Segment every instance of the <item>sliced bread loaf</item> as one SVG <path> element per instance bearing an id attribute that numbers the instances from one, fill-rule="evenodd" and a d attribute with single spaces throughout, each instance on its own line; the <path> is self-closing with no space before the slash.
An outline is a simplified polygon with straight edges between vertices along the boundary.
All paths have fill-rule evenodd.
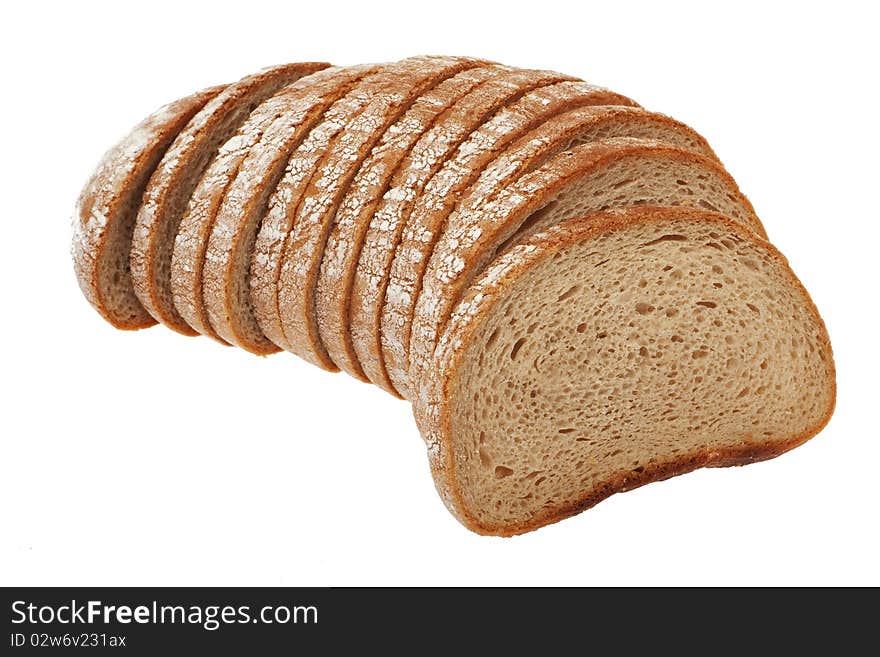
<path id="1" fill-rule="evenodd" d="M 203 269 L 211 236 L 215 231 L 214 250 L 224 255 L 213 264 L 230 268 L 230 263 L 249 262 L 249 252 L 260 220 L 265 212 L 268 197 L 274 189 L 292 152 L 328 107 L 366 75 L 375 70 L 375 66 L 368 66 L 332 67 L 311 74 L 284 88 L 259 106 L 248 118 L 235 135 L 223 145 L 194 190 L 176 236 L 171 265 L 171 285 L 175 308 L 194 330 L 225 343 L 211 326 L 203 300 Z M 248 256 L 243 258 L 242 249 Z M 248 292 L 245 284 L 243 294 Z"/>
<path id="2" fill-rule="evenodd" d="M 475 60 L 463 60 L 456 65 L 448 66 L 441 72 L 429 75 L 418 73 L 412 76 L 399 74 L 385 90 L 377 92 L 361 113 L 346 126 L 344 135 L 334 141 L 326 153 L 316 175 L 309 184 L 298 208 L 285 244 L 276 292 L 287 349 L 309 362 L 330 371 L 338 371 L 338 366 L 334 363 L 320 339 L 315 306 L 315 288 L 327 238 L 335 220 L 336 212 L 353 178 L 370 152 L 384 134 L 418 98 L 464 68 L 474 68 Z"/>
<path id="3" fill-rule="evenodd" d="M 513 185 L 499 189 L 498 195 L 479 209 L 455 212 L 447 222 L 427 265 L 413 315 L 409 360 L 410 385 L 417 381 L 436 345 L 437 336 L 462 292 L 508 241 L 577 216 L 610 208 L 636 205 L 677 206 L 711 209 L 725 213 L 763 238 L 764 230 L 751 205 L 728 174 L 715 160 L 657 141 L 629 138 L 618 138 L 589 143 L 557 155 L 540 168 L 522 177 Z"/>
<path id="4" fill-rule="evenodd" d="M 411 58 L 382 66 L 359 82 L 354 88 L 332 105 L 291 156 L 282 177 L 270 198 L 267 212 L 263 218 L 250 256 L 249 271 L 245 268 L 239 275 L 249 282 L 249 294 L 231 312 L 227 312 L 226 297 L 205 298 L 212 325 L 226 339 L 254 353 L 262 353 L 286 346 L 277 301 L 277 288 L 287 236 L 291 231 L 301 200 L 325 156 L 338 137 L 344 137 L 346 128 L 370 103 L 377 94 L 387 93 L 396 89 L 401 92 L 409 86 L 425 85 L 445 79 L 464 69 L 477 66 L 477 59 L 428 57 Z"/>
<path id="5" fill-rule="evenodd" d="M 372 320 L 376 333 L 369 338 L 379 345 L 376 366 L 380 379 L 379 386 L 394 392 L 397 379 L 405 386 L 404 352 L 396 347 L 409 337 L 403 333 L 408 327 L 405 319 L 412 310 L 403 295 L 410 277 L 423 267 L 423 251 L 431 247 L 436 234 L 434 221 L 444 213 L 443 208 L 454 203 L 458 196 L 479 174 L 483 167 L 520 136 L 558 115 L 579 107 L 606 105 L 636 105 L 632 100 L 583 83 L 565 82 L 534 91 L 500 112 L 467 139 L 424 188 L 399 234 L 381 284 L 382 290 L 371 306 L 378 319 Z"/>
<path id="6" fill-rule="evenodd" d="M 321 342 L 332 360 L 339 368 L 359 379 L 367 381 L 348 340 L 349 293 L 366 231 L 377 205 L 387 189 L 402 160 L 406 157 L 422 135 L 437 123 L 441 123 L 457 101 L 483 82 L 508 69 L 496 66 L 487 66 L 464 71 L 446 80 L 429 92 L 422 95 L 398 121 L 387 130 L 356 174 L 338 209 L 325 245 L 315 291 L 315 306 Z"/>
<path id="7" fill-rule="evenodd" d="M 118 329 L 137 329 L 151 326 L 157 323 L 142 305 L 135 294 L 130 273 L 129 257 L 135 221 L 147 183 L 169 146 L 192 117 L 225 88 L 219 85 L 163 106 L 140 123 L 121 141 L 105 154 L 79 196 L 73 220 L 72 256 L 78 283 L 85 297 L 106 320 Z"/>
<path id="8" fill-rule="evenodd" d="M 486 124 L 498 127 L 506 124 L 498 116 L 519 116 L 514 108 L 533 107 L 533 114 L 545 112 L 562 111 L 561 106 L 596 104 L 627 100 L 622 97 L 577 81 L 566 80 L 554 72 L 514 70 L 497 77 L 482 85 L 455 105 L 448 116 L 423 137 L 403 163 L 372 217 L 363 243 L 350 293 L 349 333 L 353 349 L 364 372 L 371 381 L 382 386 L 386 375 L 377 354 L 379 347 L 379 320 L 385 286 L 397 244 L 412 210 L 436 173 L 446 166 L 447 161 L 465 148 L 474 132 L 484 129 Z"/>
<path id="9" fill-rule="evenodd" d="M 565 221 L 518 244 L 498 258 L 467 291 L 444 332 L 414 402 L 414 414 L 426 441 L 435 482 L 448 508 L 469 528 L 483 534 L 510 535 L 528 531 L 585 510 L 612 494 L 703 467 L 740 465 L 773 457 L 813 437 L 829 419 L 835 402 L 835 372 L 829 339 L 817 309 L 781 254 L 747 227 L 720 214 L 685 208 L 631 208 Z"/>
<path id="10" fill-rule="evenodd" d="M 227 87 L 196 114 L 174 141 L 148 183 L 136 222 L 131 247 L 130 262 L 135 293 L 148 312 L 158 321 L 185 335 L 198 335 L 180 315 L 174 305 L 170 279 L 171 260 L 178 227 L 196 185 L 220 146 L 232 137 L 254 108 L 282 87 L 306 75 L 329 65 L 325 63 L 297 63 L 270 68 Z"/>

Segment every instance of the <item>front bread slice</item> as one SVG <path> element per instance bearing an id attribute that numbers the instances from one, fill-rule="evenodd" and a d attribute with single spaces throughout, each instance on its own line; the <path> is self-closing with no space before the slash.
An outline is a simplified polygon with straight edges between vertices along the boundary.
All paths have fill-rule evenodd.
<path id="1" fill-rule="evenodd" d="M 613 494 L 702 467 L 740 465 L 774 457 L 808 440 L 828 422 L 835 402 L 835 373 L 829 337 L 814 305 L 782 255 L 750 229 L 718 213 L 692 209 L 643 207 L 615 210 L 566 221 L 513 246 L 489 266 L 463 296 L 443 334 L 414 400 L 414 414 L 427 445 L 435 482 L 447 507 L 469 528 L 482 534 L 509 535 L 525 532 L 581 512 Z"/>
<path id="2" fill-rule="evenodd" d="M 75 272 L 81 289 L 86 298 L 106 320 L 118 329 L 136 329 L 149 327 L 157 323 L 136 297 L 130 274 L 129 257 L 133 231 L 143 194 L 149 180 L 169 146 L 188 122 L 208 102 L 223 90 L 222 85 L 205 90 L 163 106 L 140 123 L 120 142 L 106 153 L 80 194 L 73 219 L 74 232 L 72 250 Z"/>

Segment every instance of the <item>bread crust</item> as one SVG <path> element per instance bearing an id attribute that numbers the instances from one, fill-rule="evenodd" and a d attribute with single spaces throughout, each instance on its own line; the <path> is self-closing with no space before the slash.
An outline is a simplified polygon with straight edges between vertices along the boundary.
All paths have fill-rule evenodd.
<path id="1" fill-rule="evenodd" d="M 171 286 L 175 308 L 194 330 L 229 345 L 211 326 L 203 298 L 203 268 L 211 236 L 226 198 L 236 208 L 225 207 L 223 227 L 220 233 L 229 241 L 228 253 L 232 252 L 243 236 L 249 204 L 262 195 L 264 187 L 273 184 L 257 174 L 257 165 L 271 160 L 271 154 L 284 159 L 328 104 L 344 93 L 350 86 L 374 68 L 369 66 L 326 68 L 306 76 L 287 86 L 258 106 L 233 137 L 221 147 L 194 191 L 176 236 L 171 266 Z M 220 258 L 216 264 L 219 268 L 229 258 Z"/>
<path id="2" fill-rule="evenodd" d="M 624 209 L 593 214 L 552 227 L 514 246 L 499 257 L 466 292 L 444 332 L 413 400 L 413 413 L 428 449 L 429 460 L 436 487 L 446 506 L 460 522 L 473 531 L 485 535 L 510 536 L 527 532 L 577 514 L 597 504 L 609 496 L 704 467 L 723 467 L 742 465 L 772 458 L 802 444 L 821 431 L 831 418 L 836 402 L 836 382 L 832 348 L 824 323 L 807 291 L 791 270 L 785 257 L 773 246 L 733 219 L 718 213 L 687 208 L 630 207 Z M 482 523 L 468 511 L 455 485 L 455 468 L 449 412 L 453 386 L 466 353 L 465 346 L 481 322 L 501 299 L 503 289 L 539 262 L 571 244 L 584 242 L 600 235 L 641 223 L 660 222 L 670 218 L 714 223 L 728 230 L 737 232 L 765 251 L 788 271 L 793 283 L 800 292 L 824 338 L 830 386 L 829 404 L 814 426 L 785 440 L 759 446 L 749 445 L 724 449 L 698 451 L 646 467 L 642 473 L 620 473 L 584 492 L 578 500 L 550 509 L 524 522 L 501 526 Z"/>
<path id="3" fill-rule="evenodd" d="M 369 379 L 393 394 L 398 395 L 388 378 L 382 358 L 380 324 L 386 285 L 397 247 L 411 212 L 427 185 L 455 154 L 461 152 L 485 123 L 499 127 L 499 121 L 493 117 L 502 111 L 504 117 L 512 114 L 504 109 L 511 104 L 521 105 L 520 98 L 531 92 L 563 82 L 573 83 L 582 91 L 594 88 L 553 72 L 512 70 L 489 81 L 460 101 L 445 120 L 425 136 L 398 172 L 371 220 L 359 259 L 350 295 L 350 334 L 357 357 Z M 547 100 L 538 91 L 530 96 Z M 552 91 L 547 96 L 552 104 Z"/>
<path id="4" fill-rule="evenodd" d="M 339 368 L 362 381 L 369 381 L 360 365 L 349 335 L 349 296 L 362 245 L 369 223 L 380 200 L 386 191 L 401 162 L 425 132 L 441 121 L 454 104 L 478 85 L 506 69 L 493 65 L 464 71 L 446 80 L 418 99 L 396 123 L 389 128 L 361 166 L 339 207 L 325 246 L 316 287 L 315 305 L 320 338 L 331 359 Z"/>
<path id="5" fill-rule="evenodd" d="M 168 147 L 192 117 L 226 87 L 216 86 L 164 105 L 141 122 L 121 141 L 105 154 L 79 196 L 73 219 L 72 257 L 79 286 L 89 303 L 114 327 L 125 330 L 134 330 L 151 326 L 157 323 L 135 296 L 128 267 L 128 254 L 138 206 L 149 179 Z M 114 308 L 109 297 L 121 290 L 106 290 L 101 281 L 107 268 L 114 267 L 109 250 L 120 232 L 122 242 L 126 244 L 123 271 L 117 271 L 115 278 L 130 307 L 125 309 Z"/>
<path id="6" fill-rule="evenodd" d="M 678 133 L 679 142 L 667 141 L 671 145 L 696 152 L 717 161 L 717 157 L 704 138 L 688 126 L 669 117 L 636 107 L 618 106 L 588 106 L 575 109 L 556 116 L 522 136 L 482 170 L 478 179 L 460 195 L 453 209 L 446 218 L 444 228 L 451 223 L 455 214 L 475 211 L 492 200 L 499 190 L 513 183 L 524 174 L 537 169 L 554 155 L 575 146 L 574 142 L 584 143 L 584 135 L 611 125 L 630 125 L 624 135 L 606 135 L 589 141 L 622 136 L 640 138 L 655 138 L 639 134 L 635 126 L 650 127 Z"/>
<path id="7" fill-rule="evenodd" d="M 327 238 L 338 208 L 351 181 L 365 159 L 384 133 L 418 98 L 458 72 L 485 64 L 482 60 L 458 58 L 429 70 L 399 71 L 392 83 L 382 90 L 377 89 L 363 111 L 346 125 L 344 133 L 330 145 L 302 198 L 285 244 L 276 292 L 287 349 L 309 362 L 330 371 L 339 371 L 320 339 L 315 306 L 315 288 Z"/>
<path id="8" fill-rule="evenodd" d="M 735 182 L 717 162 L 701 155 L 652 140 L 623 138 L 607 140 L 586 144 L 557 155 L 540 168 L 522 177 L 513 185 L 498 190 L 497 196 L 477 210 L 457 215 L 458 220 L 446 227 L 430 256 L 417 298 L 411 324 L 410 346 L 407 363 L 411 383 L 415 384 L 434 350 L 439 333 L 463 291 L 496 254 L 498 249 L 517 232 L 528 217 L 545 206 L 573 180 L 596 173 L 625 158 L 659 158 L 709 170 L 726 180 L 731 189 L 739 191 Z M 740 192 L 739 203 L 749 216 L 749 227 L 763 239 L 766 234 L 750 203 Z"/>
<path id="9" fill-rule="evenodd" d="M 229 122 L 243 121 L 250 112 L 249 104 L 260 101 L 284 85 L 330 64 L 309 62 L 271 67 L 230 85 L 208 103 L 193 117 L 168 150 L 148 183 L 134 229 L 130 261 L 135 292 L 147 311 L 156 319 L 170 328 L 185 335 L 198 335 L 180 315 L 174 305 L 170 285 L 170 264 L 175 238 L 181 217 L 175 209 L 179 201 L 186 202 L 198 180 L 217 150 L 213 143 L 223 131 L 229 128 Z"/>
<path id="10" fill-rule="evenodd" d="M 578 107 L 615 104 L 635 105 L 633 100 L 579 81 L 563 81 L 533 90 L 500 112 L 471 135 L 458 151 L 428 183 L 407 217 L 396 242 L 376 300 L 378 356 L 379 385 L 394 394 L 408 397 L 408 355 L 411 314 L 415 301 L 414 291 L 421 285 L 418 281 L 442 224 L 460 194 L 508 144 L 535 127 L 555 116 Z"/>
<path id="11" fill-rule="evenodd" d="M 292 152 L 300 145 L 314 125 L 321 120 L 330 105 L 377 67 L 368 65 L 341 69 L 326 74 L 322 71 L 306 79 L 304 85 L 285 94 L 284 110 L 279 118 L 268 125 L 257 143 L 243 149 L 241 162 L 225 189 L 217 194 L 216 209 L 212 218 L 209 212 L 204 214 L 211 224 L 202 229 L 200 266 L 197 262 L 192 271 L 200 271 L 198 278 L 192 281 L 191 287 L 198 295 L 205 321 L 212 331 L 226 341 L 246 348 L 253 353 L 267 355 L 280 350 L 275 344 L 260 337 L 259 329 L 254 322 L 240 321 L 242 296 L 246 304 L 248 289 L 247 275 L 250 264 L 250 249 L 272 193 Z"/>
<path id="12" fill-rule="evenodd" d="M 282 348 L 288 347 L 284 334 L 277 293 L 287 238 L 293 228 L 297 211 L 310 182 L 316 174 L 325 155 L 340 134 L 369 104 L 375 94 L 387 92 L 395 87 L 395 76 L 421 74 L 427 79 L 433 74 L 443 77 L 444 72 L 459 67 L 466 68 L 476 61 L 463 58 L 428 57 L 411 58 L 382 66 L 359 82 L 354 88 L 328 108 L 323 117 L 290 157 L 284 174 L 273 193 L 256 239 L 251 259 L 249 297 L 250 307 L 245 310 L 250 314 L 247 318 L 261 334 L 253 343 L 239 343 L 243 348 L 260 353 L 268 341 Z M 231 327 L 243 335 L 244 331 Z"/>

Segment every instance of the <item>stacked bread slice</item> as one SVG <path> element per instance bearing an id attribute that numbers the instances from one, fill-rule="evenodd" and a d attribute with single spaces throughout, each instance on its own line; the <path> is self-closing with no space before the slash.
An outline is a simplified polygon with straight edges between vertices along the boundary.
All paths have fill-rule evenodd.
<path id="1" fill-rule="evenodd" d="M 392 63 L 344 67 L 315 63 L 285 64 L 171 103 L 148 117 L 105 156 L 80 196 L 74 223 L 73 256 L 80 287 L 97 311 L 118 329 L 140 329 L 159 322 L 185 335 L 202 335 L 263 355 L 286 350 L 328 370 L 341 370 L 411 401 L 442 500 L 466 526 L 480 533 L 507 535 L 528 531 L 585 509 L 614 493 L 701 467 L 744 464 L 778 455 L 815 435 L 829 419 L 835 402 L 835 372 L 827 331 L 809 296 L 768 238 L 753 208 L 700 134 L 615 93 L 553 71 L 519 69 L 475 58 L 423 56 Z"/>

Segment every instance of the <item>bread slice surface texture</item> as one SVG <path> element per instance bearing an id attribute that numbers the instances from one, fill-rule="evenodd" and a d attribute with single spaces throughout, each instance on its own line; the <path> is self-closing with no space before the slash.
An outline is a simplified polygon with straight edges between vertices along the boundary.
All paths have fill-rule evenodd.
<path id="1" fill-rule="evenodd" d="M 291 151 L 330 103 L 343 94 L 359 79 L 373 69 L 369 66 L 330 67 L 308 75 L 285 87 L 259 105 L 229 140 L 220 147 L 192 194 L 176 235 L 171 264 L 171 286 L 174 304 L 179 313 L 192 328 L 202 334 L 224 342 L 210 324 L 203 298 L 203 270 L 210 238 L 215 227 L 228 241 L 220 255 L 213 258 L 222 262 L 237 257 L 232 253 L 240 241 L 248 241 L 242 232 L 247 233 L 252 218 L 253 207 L 273 190 L 277 180 L 276 169 L 283 169 Z"/>
<path id="2" fill-rule="evenodd" d="M 261 104 L 248 118 L 236 134 L 222 146 L 193 193 L 175 239 L 171 279 L 175 306 L 188 323 L 199 332 L 224 342 L 212 325 L 205 302 L 206 295 L 221 303 L 228 299 L 247 299 L 246 280 L 252 246 L 270 195 L 274 190 L 291 154 L 330 105 L 376 67 L 362 66 L 323 69 L 289 85 Z M 264 354 L 279 350 L 275 345 L 267 344 Z M 230 304 L 225 313 L 236 313 L 234 304 Z"/>
<path id="3" fill-rule="evenodd" d="M 381 66 L 328 108 L 321 120 L 292 154 L 279 183 L 272 194 L 255 241 L 250 262 L 248 303 L 226 318 L 223 306 L 208 307 L 212 323 L 219 333 L 244 348 L 262 354 L 268 342 L 288 349 L 278 302 L 278 284 L 284 259 L 288 235 L 294 230 L 298 211 L 313 178 L 320 173 L 321 165 L 338 139 L 345 139 L 346 128 L 367 108 L 377 95 L 437 83 L 461 70 L 477 66 L 479 61 L 467 58 L 420 56 Z"/>
<path id="4" fill-rule="evenodd" d="M 358 361 L 348 336 L 349 296 L 363 241 L 376 207 L 387 189 L 398 167 L 425 132 L 441 121 L 454 104 L 480 84 L 506 69 L 495 65 L 466 70 L 444 81 L 429 92 L 419 97 L 401 118 L 387 130 L 358 171 L 338 208 L 334 222 L 326 242 L 316 285 L 315 306 L 320 339 L 332 361 L 341 369 L 361 380 L 368 381 Z"/>
<path id="5" fill-rule="evenodd" d="M 574 108 L 612 104 L 635 105 L 633 100 L 583 82 L 565 81 L 532 91 L 500 111 L 471 135 L 428 183 L 420 197 L 416 200 L 393 250 L 388 269 L 382 281 L 382 293 L 377 296 L 378 330 L 378 367 L 382 386 L 391 391 L 399 390 L 406 397 L 407 375 L 405 361 L 412 304 L 407 297 L 407 291 L 417 286 L 412 281 L 418 278 L 448 209 L 454 206 L 458 196 L 507 145 L 525 133 L 558 115 Z"/>
<path id="6" fill-rule="evenodd" d="M 740 465 L 773 457 L 806 441 L 823 427 L 833 411 L 836 390 L 833 358 L 827 333 L 814 305 L 782 255 L 748 228 L 720 214 L 693 208 L 626 208 L 572 219 L 530 237 L 502 254 L 467 291 L 442 336 L 412 407 L 428 449 L 436 485 L 449 509 L 469 528 L 483 534 L 510 535 L 525 532 L 580 512 L 612 494 L 702 467 Z"/>
<path id="7" fill-rule="evenodd" d="M 233 136 L 254 108 L 282 87 L 312 72 L 328 66 L 324 63 L 298 63 L 272 67 L 230 85 L 208 103 L 187 125 L 174 141 L 150 180 L 135 225 L 130 256 L 132 276 L 135 292 L 143 305 L 155 319 L 178 332 L 187 335 L 198 335 L 175 309 L 171 287 L 171 261 L 178 228 L 192 193 L 220 146 Z"/>
<path id="8" fill-rule="evenodd" d="M 443 228 L 454 211 L 473 211 L 490 201 L 502 189 L 512 184 L 521 176 L 539 167 L 556 154 L 591 142 L 620 137 L 648 139 L 661 142 L 717 160 L 717 156 L 703 137 L 687 126 L 667 116 L 635 107 L 617 106 L 588 106 L 574 109 L 551 118 L 521 137 L 510 145 L 481 171 L 476 181 L 460 194 L 452 209 L 443 219 Z"/>
<path id="9" fill-rule="evenodd" d="M 339 369 L 328 353 L 320 337 L 315 305 L 316 286 L 327 238 L 332 228 L 338 208 L 361 165 L 384 134 L 420 97 L 459 72 L 486 62 L 463 58 L 427 71 L 402 72 L 394 76 L 393 83 L 383 90 L 377 90 L 364 110 L 346 126 L 344 132 L 332 143 L 302 198 L 285 245 L 277 287 L 278 301 L 286 345 L 289 350 L 311 363 L 333 372 Z"/>
<path id="10" fill-rule="evenodd" d="M 556 155 L 540 168 L 520 178 L 515 184 L 500 190 L 496 198 L 474 211 L 462 211 L 451 216 L 431 256 L 425 272 L 412 319 L 412 330 L 408 360 L 411 382 L 417 381 L 427 356 L 433 352 L 439 332 L 464 289 L 507 243 L 572 217 L 609 208 L 641 205 L 706 207 L 723 212 L 763 237 L 763 228 L 750 203 L 740 192 L 735 182 L 715 160 L 656 141 L 631 138 L 614 138 L 585 144 Z"/>
<path id="11" fill-rule="evenodd" d="M 84 296 L 107 321 L 118 329 L 137 329 L 149 327 L 157 323 L 136 296 L 131 279 L 129 257 L 134 226 L 145 188 L 167 149 L 193 116 L 225 88 L 216 86 L 167 104 L 143 120 L 121 141 L 106 153 L 80 194 L 73 219 L 74 235 L 72 245 L 72 254 L 76 276 Z"/>
<path id="12" fill-rule="evenodd" d="M 508 125 L 497 117 L 512 115 L 507 106 L 523 107 L 533 101 L 544 112 L 560 111 L 559 103 L 600 103 L 622 97 L 548 71 L 512 70 L 504 75 L 500 75 L 476 89 L 453 108 L 448 116 L 426 135 L 397 173 L 391 186 L 382 199 L 370 223 L 356 269 L 350 297 L 350 337 L 359 362 L 370 380 L 390 391 L 394 389 L 388 382 L 380 351 L 380 318 L 389 272 L 399 243 L 413 210 L 430 187 L 431 181 L 448 166 L 448 162 L 471 144 L 471 151 L 476 157 L 483 145 L 473 143 L 473 133 L 482 131 L 488 125 L 499 128 Z"/>

